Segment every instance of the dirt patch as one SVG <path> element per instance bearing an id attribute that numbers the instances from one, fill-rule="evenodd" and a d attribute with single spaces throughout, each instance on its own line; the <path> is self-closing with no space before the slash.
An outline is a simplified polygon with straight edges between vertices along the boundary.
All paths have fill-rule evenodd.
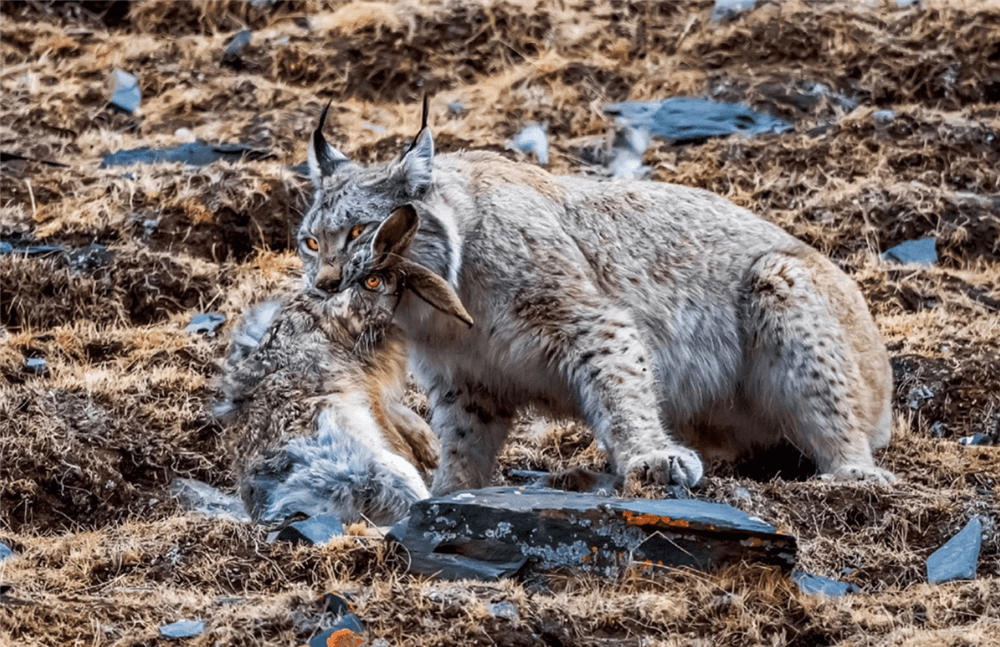
<path id="1" fill-rule="evenodd" d="M 350 591 L 371 638 L 401 645 L 833 645 L 987 645 L 1000 631 L 999 447 L 958 445 L 964 435 L 1000 433 L 1000 146 L 1000 14 L 995 6 L 972 2 L 874 3 L 767 2 L 728 22 L 711 21 L 712 2 L 345 2 L 35 2 L 2 2 L 0 148 L 69 166 L 4 161 L 0 174 L 0 239 L 18 249 L 50 244 L 68 252 L 0 255 L 0 538 L 19 554 L 3 564 L 0 621 L 12 644 L 159 645 L 158 626 L 184 618 L 206 618 L 206 632 L 191 645 L 301 644 L 324 627 L 321 594 L 332 588 Z M 177 475 L 232 488 L 231 462 L 208 410 L 227 328 L 215 339 L 184 332 L 194 312 L 220 311 L 232 322 L 245 306 L 298 279 L 293 232 L 310 199 L 308 179 L 295 172 L 323 104 L 333 98 L 326 134 L 339 149 L 364 164 L 392 158 L 420 128 L 419 98 L 432 92 L 431 122 L 438 151 L 480 148 L 509 154 L 505 142 L 530 121 L 549 124 L 550 171 L 587 172 L 579 147 L 607 135 L 606 102 L 692 95 L 741 102 L 794 123 L 795 132 L 682 146 L 656 141 L 644 157 L 655 179 L 707 188 L 753 210 L 827 253 L 860 284 L 889 349 L 895 370 L 894 441 L 877 459 L 901 478 L 893 488 L 823 482 L 793 447 L 780 448 L 736 465 L 713 465 L 695 497 L 732 504 L 798 537 L 802 568 L 854 584 L 862 591 L 839 600 L 804 596 L 785 575 L 752 565 L 709 574 L 665 569 L 632 572 L 615 582 L 568 574 L 497 584 L 433 582 L 402 575 L 404 560 L 365 527 L 323 549 L 267 543 L 265 528 L 185 516 L 171 501 L 167 485 Z M 511 484 L 510 469 L 608 468 L 589 430 L 578 424 L 526 416 L 502 456 L 493 482 Z M 100 168 L 105 153 L 144 146 L 172 146 L 191 139 L 245 144 L 269 153 L 267 159 L 186 167 L 179 164 Z M 984 520 L 985 535 L 977 580 L 926 586 L 924 560 L 975 514 Z M 115 67 L 138 75 L 143 98 L 140 112 L 126 116 L 108 110 L 108 78 Z M 878 256 L 902 240 L 935 236 L 940 262 L 903 268 Z M 236 67 L 221 60 L 226 41 L 244 27 L 254 32 Z M 412 389 L 408 400 L 424 415 L 427 399 Z M 628 493 L 660 498 L 661 488 Z"/>

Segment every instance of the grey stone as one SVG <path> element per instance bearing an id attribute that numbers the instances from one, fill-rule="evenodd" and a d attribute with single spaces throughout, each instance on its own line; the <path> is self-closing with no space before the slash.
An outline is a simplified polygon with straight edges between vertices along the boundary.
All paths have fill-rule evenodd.
<path id="1" fill-rule="evenodd" d="M 210 337 L 214 336 L 215 330 L 226 321 L 225 315 L 218 313 L 200 313 L 193 316 L 189 324 L 186 329 L 186 332 L 198 334 L 204 334 Z"/>
<path id="2" fill-rule="evenodd" d="M 242 501 L 237 497 L 225 494 L 204 482 L 193 479 L 181 478 L 176 478 L 171 482 L 170 489 L 171 493 L 184 509 L 204 516 L 228 518 L 240 521 L 251 521 Z"/>
<path id="3" fill-rule="evenodd" d="M 849 593 L 857 592 L 858 588 L 854 585 L 829 578 L 812 574 L 801 570 L 791 572 L 791 576 L 801 592 L 808 595 L 820 595 L 828 597 L 839 597 Z"/>
<path id="4" fill-rule="evenodd" d="M 345 645 L 362 644 L 363 636 L 365 629 L 361 621 L 356 615 L 348 614 L 339 619 L 335 625 L 326 629 L 312 638 L 308 643 L 308 647 L 329 647 L 329 645 Z M 356 642 L 347 642 L 352 637 L 356 638 Z"/>
<path id="5" fill-rule="evenodd" d="M 334 537 L 343 535 L 344 530 L 342 522 L 337 515 L 328 514 L 311 517 L 305 520 L 292 523 L 280 530 L 269 535 L 268 541 L 287 541 L 297 544 L 315 545 L 322 546 Z"/>
<path id="6" fill-rule="evenodd" d="M 43 374 L 47 372 L 47 361 L 43 358 L 32 357 L 25 360 L 25 368 L 29 371 L 36 374 Z"/>
<path id="7" fill-rule="evenodd" d="M 548 163 L 548 150 L 547 125 L 530 124 L 517 133 L 513 139 L 507 144 L 507 148 L 521 151 L 527 154 L 534 154 L 538 163 L 544 165 Z"/>
<path id="8" fill-rule="evenodd" d="M 492 617 L 509 620 L 517 620 L 520 616 L 519 611 L 515 605 L 506 601 L 500 601 L 502 602 L 491 603 L 486 605 L 486 610 Z"/>
<path id="9" fill-rule="evenodd" d="M 16 556 L 16 553 L 8 546 L 4 543 L 0 541 L 0 563 L 10 557 Z"/>
<path id="10" fill-rule="evenodd" d="M 114 69 L 112 76 L 112 94 L 110 102 L 110 106 L 114 109 L 126 114 L 133 114 L 139 107 L 141 103 L 141 91 L 137 77 L 125 71 Z"/>
<path id="11" fill-rule="evenodd" d="M 918 264 L 931 265 L 937 262 L 936 238 L 930 237 L 901 243 L 889 249 L 881 255 L 882 259 L 905 264 L 914 263 Z"/>
<path id="12" fill-rule="evenodd" d="M 167 625 L 161 626 L 159 630 L 161 635 L 168 638 L 185 638 L 197 636 L 205 630 L 205 622 L 202 620 L 189 620 L 185 619 Z"/>
<path id="13" fill-rule="evenodd" d="M 337 592 L 329 592 L 324 595 L 324 611 L 332 614 L 336 616 L 341 616 L 354 610 L 349 595 Z"/>
<path id="14" fill-rule="evenodd" d="M 896 113 L 890 109 L 881 109 L 872 113 L 871 117 L 875 122 L 883 124 L 892 122 L 896 118 Z"/>
<path id="15" fill-rule="evenodd" d="M 177 144 L 173 147 L 159 148 L 143 147 L 118 151 L 105 154 L 99 167 L 106 168 L 117 166 L 130 166 L 136 164 L 181 163 L 191 166 L 204 166 L 220 160 L 234 162 L 242 160 L 261 160 L 272 156 L 267 152 L 239 144 L 211 144 L 200 141 Z"/>
<path id="16" fill-rule="evenodd" d="M 247 46 L 252 42 L 252 31 L 244 29 L 234 35 L 228 40 L 221 59 L 222 64 L 234 68 L 239 69 L 243 67 L 242 55 Z"/>
<path id="17" fill-rule="evenodd" d="M 730 20 L 743 13 L 751 11 L 755 8 L 755 0 L 716 0 L 712 13 L 712 20 L 717 22 L 724 20 Z"/>
<path id="18" fill-rule="evenodd" d="M 395 526 L 387 538 L 404 546 L 409 571 L 451 579 L 470 577 L 489 580 L 557 569 L 578 570 L 613 578 L 634 564 L 643 567 L 672 566 L 705 569 L 744 561 L 773 564 L 788 570 L 795 564 L 796 542 L 792 536 L 777 533 L 773 527 L 730 506 L 695 500 L 651 500 L 623 499 L 534 488 L 487 488 L 419 501 L 412 506 L 409 519 Z"/>
<path id="19" fill-rule="evenodd" d="M 710 138 L 740 133 L 751 136 L 767 133 L 783 133 L 792 131 L 793 127 L 785 121 L 740 105 L 693 98 L 675 97 L 661 101 L 641 102 L 625 102 L 607 105 L 604 110 L 606 114 L 622 119 L 633 127 L 645 130 L 652 135 L 678 143 L 700 142 Z"/>
<path id="20" fill-rule="evenodd" d="M 971 446 L 988 446 L 993 444 L 993 438 L 986 434 L 979 433 L 972 435 L 963 437 L 958 440 L 959 444 Z"/>
<path id="21" fill-rule="evenodd" d="M 975 578 L 982 539 L 982 522 L 978 516 L 973 516 L 963 529 L 930 556 L 927 560 L 927 573 L 928 583 L 937 584 L 954 580 L 967 580 Z"/>

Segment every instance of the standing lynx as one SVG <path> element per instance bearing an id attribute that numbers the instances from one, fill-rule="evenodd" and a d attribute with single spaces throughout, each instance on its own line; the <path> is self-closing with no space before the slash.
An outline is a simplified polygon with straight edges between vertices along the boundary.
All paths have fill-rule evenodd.
<path id="1" fill-rule="evenodd" d="M 470 329 L 411 295 L 404 296 L 395 315 L 409 342 L 411 365 L 432 402 L 431 425 L 442 441 L 442 457 L 431 491 L 436 494 L 486 485 L 517 410 L 529 406 L 556 416 L 573 415 L 590 424 L 618 474 L 655 483 L 697 484 L 704 472 L 700 457 L 723 460 L 787 438 L 815 461 L 821 473 L 890 483 L 892 474 L 875 466 L 871 451 L 889 442 L 891 374 L 886 351 L 856 284 L 822 254 L 766 221 L 708 191 L 649 181 L 616 181 L 557 176 L 489 152 L 473 151 L 435 156 L 431 132 L 424 127 L 411 146 L 391 163 L 367 168 L 354 164 L 322 138 L 325 110 L 308 150 L 316 196 L 300 227 L 299 241 L 320 240 L 318 251 L 300 244 L 309 289 L 337 292 L 347 263 L 396 205 L 413 203 L 422 223 L 407 256 L 438 273 L 452 285 L 477 324 Z"/>

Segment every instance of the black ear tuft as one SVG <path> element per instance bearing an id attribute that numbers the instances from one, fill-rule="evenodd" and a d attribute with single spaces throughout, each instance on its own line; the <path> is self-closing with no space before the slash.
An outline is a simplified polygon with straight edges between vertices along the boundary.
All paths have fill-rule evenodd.
<path id="1" fill-rule="evenodd" d="M 310 175 L 314 183 L 318 185 L 322 177 L 332 175 L 338 166 L 350 160 L 345 155 L 328 144 L 322 132 L 332 100 L 322 110 L 317 127 L 313 132 L 312 141 L 308 151 Z"/>

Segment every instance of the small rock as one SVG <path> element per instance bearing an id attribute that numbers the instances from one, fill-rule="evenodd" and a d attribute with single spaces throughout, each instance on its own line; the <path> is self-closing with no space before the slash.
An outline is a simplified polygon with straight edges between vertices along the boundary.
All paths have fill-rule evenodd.
<path id="1" fill-rule="evenodd" d="M 507 620 L 517 620 L 520 616 L 518 608 L 512 603 L 505 601 L 494 603 L 486 604 L 486 610 L 492 617 Z"/>
<path id="2" fill-rule="evenodd" d="M 10 557 L 16 556 L 16 554 L 6 543 L 0 542 L 0 563 Z"/>
<path id="3" fill-rule="evenodd" d="M 677 143 L 688 143 L 701 142 L 709 138 L 725 136 L 738 133 L 751 136 L 767 133 L 783 133 L 792 131 L 793 127 L 788 122 L 754 110 L 742 105 L 682 97 L 674 97 L 660 101 L 638 102 L 634 101 L 610 104 L 603 109 L 606 114 L 622 119 L 633 127 L 646 130 L 652 135 Z"/>
<path id="4" fill-rule="evenodd" d="M 334 626 L 323 631 L 311 639 L 308 644 L 309 647 L 357 647 L 365 643 L 363 636 L 365 629 L 359 618 L 355 614 L 344 615 Z"/>
<path id="5" fill-rule="evenodd" d="M 273 533 L 268 537 L 268 541 L 287 541 L 297 544 L 315 545 L 320 546 L 325 544 L 333 537 L 343 535 L 344 530 L 341 520 L 337 515 L 318 515 L 305 520 L 292 523 L 281 530 Z"/>
<path id="6" fill-rule="evenodd" d="M 802 593 L 809 595 L 821 595 L 829 597 L 839 597 L 859 590 L 855 585 L 824 577 L 811 574 L 800 570 L 792 571 L 791 577 Z"/>
<path id="7" fill-rule="evenodd" d="M 935 394 L 931 388 L 924 386 L 912 388 L 908 394 L 907 399 L 907 404 L 910 409 L 915 410 L 919 408 L 923 401 L 933 398 Z"/>
<path id="8" fill-rule="evenodd" d="M 745 501 L 747 502 L 752 501 L 752 495 L 751 491 L 747 488 L 742 486 L 736 486 L 733 491 L 733 498 L 739 501 Z"/>
<path id="9" fill-rule="evenodd" d="M 35 357 L 25 359 L 25 368 L 32 373 L 39 375 L 44 375 L 47 371 L 47 364 L 45 358 L 33 358 Z"/>
<path id="10" fill-rule="evenodd" d="M 184 619 L 171 624 L 161 626 L 159 631 L 162 636 L 169 638 L 187 638 L 196 636 L 202 633 L 205 628 L 205 622 L 202 620 L 188 620 Z"/>
<path id="11" fill-rule="evenodd" d="M 214 336 L 216 329 L 226 321 L 225 315 L 218 313 L 200 313 L 193 316 L 189 324 L 186 329 L 186 332 L 198 334 L 204 334 L 210 337 Z"/>
<path id="12" fill-rule="evenodd" d="M 218 161 L 260 160 L 272 157 L 267 151 L 255 149 L 239 144 L 211 144 L 199 141 L 188 143 L 181 143 L 173 147 L 159 148 L 144 147 L 133 149 L 127 149 L 105 154 L 99 167 L 106 168 L 114 166 L 130 166 L 135 164 L 182 163 L 191 166 L 203 166 Z"/>
<path id="13" fill-rule="evenodd" d="M 905 264 L 914 263 L 928 265 L 932 265 L 937 262 L 936 243 L 936 238 L 930 237 L 901 243 L 889 249 L 881 255 L 882 259 Z"/>
<path id="14" fill-rule="evenodd" d="M 222 57 L 221 64 L 238 69 L 243 67 L 242 54 L 245 49 L 250 43 L 252 39 L 252 32 L 246 29 L 237 33 L 228 40 Z"/>
<path id="15" fill-rule="evenodd" d="M 194 479 L 176 478 L 171 482 L 170 489 L 171 493 L 178 501 L 183 509 L 210 517 L 217 517 L 234 519 L 240 521 L 250 521 L 250 518 L 241 499 L 223 493 L 206 483 Z"/>
<path id="16" fill-rule="evenodd" d="M 651 168 L 643 166 L 642 160 L 650 140 L 650 134 L 648 130 L 630 125 L 626 120 L 616 118 L 616 128 L 608 167 L 613 178 L 640 178 L 649 176 Z"/>
<path id="17" fill-rule="evenodd" d="M 81 272 L 89 274 L 112 263 L 115 254 L 105 246 L 96 244 L 92 244 L 86 247 L 72 249 L 67 252 L 67 261 L 70 268 L 74 273 Z"/>
<path id="18" fill-rule="evenodd" d="M 877 123 L 884 124 L 892 122 L 896 118 L 896 113 L 890 109 L 881 109 L 872 113 L 871 118 Z"/>
<path id="19" fill-rule="evenodd" d="M 989 446 L 993 444 L 993 438 L 986 434 L 979 433 L 961 438 L 958 441 L 959 444 L 970 446 Z"/>
<path id="20" fill-rule="evenodd" d="M 716 0 L 712 13 L 712 20 L 718 22 L 724 20 L 730 20 L 743 13 L 754 10 L 755 4 L 755 0 Z"/>
<path id="21" fill-rule="evenodd" d="M 329 592 L 324 595 L 324 611 L 332 614 L 338 616 L 353 612 L 353 605 L 348 594 L 344 594 L 337 592 Z"/>
<path id="22" fill-rule="evenodd" d="M 518 150 L 528 154 L 533 154 L 539 163 L 545 166 L 548 162 L 548 150 L 547 129 L 547 125 L 530 124 L 521 130 L 507 145 L 508 149 Z"/>
<path id="23" fill-rule="evenodd" d="M 133 114 L 139 108 L 141 101 L 141 91 L 137 77 L 124 71 L 117 69 L 113 71 L 112 82 L 112 94 L 110 102 L 110 106 L 114 109 L 126 114 Z"/>
<path id="24" fill-rule="evenodd" d="M 197 137 L 195 136 L 194 132 L 187 128 L 182 127 L 175 130 L 174 137 L 177 141 L 185 143 L 193 143 L 197 141 Z"/>
<path id="25" fill-rule="evenodd" d="M 944 438 L 947 428 L 942 422 L 938 421 L 931 425 L 930 430 L 929 430 L 932 437 L 937 438 Z M 959 442 L 962 443 L 961 439 Z"/>
<path id="26" fill-rule="evenodd" d="M 982 539 L 982 522 L 978 516 L 973 516 L 963 529 L 927 559 L 927 573 L 928 583 L 937 584 L 954 580 L 969 580 L 975 578 Z"/>
<path id="27" fill-rule="evenodd" d="M 463 104 L 459 101 L 455 101 L 448 105 L 448 112 L 453 116 L 457 116 L 461 115 L 464 110 Z"/>

